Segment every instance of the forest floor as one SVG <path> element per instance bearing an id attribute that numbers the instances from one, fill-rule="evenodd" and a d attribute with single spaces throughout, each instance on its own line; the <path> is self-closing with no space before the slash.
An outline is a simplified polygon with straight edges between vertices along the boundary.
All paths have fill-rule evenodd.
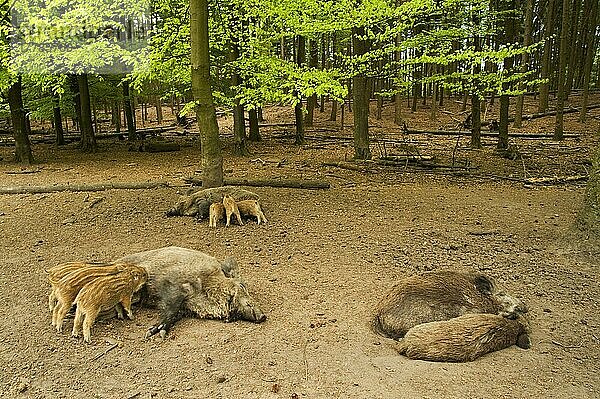
<path id="1" fill-rule="evenodd" d="M 322 136 L 352 136 L 349 128 L 342 132 L 333 130 L 340 122 L 325 122 L 330 113 L 315 113 L 319 120 L 306 145 L 294 146 L 289 127 L 265 127 L 261 143 L 249 143 L 250 158 L 231 155 L 231 117 L 219 118 L 224 139 L 224 167 L 227 177 L 327 179 L 332 185 L 327 191 L 261 187 L 249 189 L 259 194 L 269 220 L 267 224 L 209 228 L 207 223 L 184 217 L 167 218 L 164 213 L 186 190 L 183 177 L 198 176 L 199 153 L 192 134 L 173 138 L 183 144 L 181 151 L 166 153 L 129 152 L 127 143 L 101 139 L 99 153 L 82 155 L 73 144 L 58 149 L 48 144 L 34 144 L 35 165 L 25 171 L 10 162 L 12 147 L 0 147 L 0 186 L 124 182 L 167 181 L 172 186 L 158 189 L 0 195 L 0 295 L 0 398 L 403 398 L 600 398 L 600 328 L 599 247 L 575 231 L 573 226 L 584 195 L 585 181 L 538 186 L 524 178 L 579 176 L 587 173 L 591 152 L 597 145 L 598 119 L 579 124 L 576 114 L 565 115 L 566 131 L 580 135 L 557 143 L 547 139 L 510 139 L 524 156 L 516 161 L 500 157 L 494 149 L 495 139 L 485 138 L 483 150 L 468 150 L 468 136 L 401 135 L 391 122 L 393 105 L 386 104 L 382 121 L 372 117 L 373 137 L 390 138 L 385 147 L 372 144 L 373 157 L 410 150 L 436 157 L 436 163 L 470 168 L 430 168 L 365 163 L 357 171 L 322 164 L 349 160 L 353 153 L 352 142 Z M 97 321 L 89 345 L 68 336 L 72 320 L 61 335 L 52 329 L 46 300 L 49 289 L 45 269 L 67 260 L 108 261 L 139 251 L 170 245 L 199 249 L 220 259 L 231 256 L 237 259 L 252 295 L 270 318 L 262 324 L 183 319 L 166 338 L 143 339 L 146 328 L 158 319 L 156 309 L 134 308 L 135 321 Z M 398 279 L 419 272 L 438 269 L 477 270 L 492 276 L 503 289 L 527 302 L 533 331 L 530 351 L 512 347 L 464 364 L 411 361 L 395 353 L 389 341 L 371 332 L 368 321 L 378 300 Z M 429 121 L 428 110 L 405 114 L 410 129 L 454 129 L 461 116 L 458 102 L 448 102 L 436 121 Z M 294 113 L 288 108 L 270 107 L 265 110 L 266 123 L 290 122 Z M 520 131 L 553 133 L 554 117 L 526 122 Z"/>

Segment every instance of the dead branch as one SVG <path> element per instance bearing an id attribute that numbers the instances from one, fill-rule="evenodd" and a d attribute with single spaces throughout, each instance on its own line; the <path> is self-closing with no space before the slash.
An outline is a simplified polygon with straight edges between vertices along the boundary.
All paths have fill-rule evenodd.
<path id="1" fill-rule="evenodd" d="M 224 179 L 223 184 L 227 186 L 240 186 L 263 187 L 290 188 L 305 189 L 330 189 L 330 183 L 322 180 L 305 180 L 283 179 L 269 179 L 253 180 L 238 178 L 227 178 L 229 179 Z M 184 178 L 184 182 L 197 186 L 202 186 L 202 180 L 197 178 Z"/>
<path id="2" fill-rule="evenodd" d="M 95 361 L 99 359 L 105 355 L 109 352 L 117 347 L 118 347 L 119 344 L 118 343 L 114 343 L 102 352 L 96 355 L 92 360 L 93 361 Z"/>
<path id="3" fill-rule="evenodd" d="M 77 192 L 100 191 L 115 189 L 149 189 L 161 187 L 168 187 L 169 183 L 162 181 L 157 182 L 115 182 L 95 184 L 64 184 L 45 186 L 10 186 L 0 187 L 0 194 L 28 194 L 47 193 L 62 192 L 66 191 L 71 192 Z"/>

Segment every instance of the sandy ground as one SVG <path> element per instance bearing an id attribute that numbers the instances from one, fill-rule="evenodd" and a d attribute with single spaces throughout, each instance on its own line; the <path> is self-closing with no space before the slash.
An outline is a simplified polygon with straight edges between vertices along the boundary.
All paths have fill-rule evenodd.
<path id="1" fill-rule="evenodd" d="M 254 154 L 251 158 L 234 157 L 225 149 L 226 176 L 325 179 L 333 184 L 330 190 L 250 188 L 262 197 L 269 224 L 209 228 L 207 223 L 183 217 L 167 218 L 163 214 L 185 191 L 181 177 L 198 175 L 199 151 L 192 144 L 175 153 L 128 153 L 126 144 L 102 140 L 100 153 L 83 155 L 70 145 L 62 149 L 37 144 L 35 174 L 12 174 L 21 170 L 10 162 L 10 147 L 0 147 L 1 186 L 167 180 L 173 187 L 147 190 L 117 190 L 39 194 L 0 195 L 0 250 L 2 254 L 0 284 L 0 396 L 10 398 L 430 398 L 600 398 L 600 290 L 598 282 L 598 247 L 571 230 L 584 193 L 584 183 L 538 187 L 495 177 L 562 176 L 583 172 L 594 140 L 591 127 L 582 139 L 555 144 L 549 141 L 521 141 L 531 158 L 513 161 L 498 157 L 490 144 L 477 152 L 466 149 L 467 139 L 460 141 L 460 157 L 478 168 L 476 174 L 367 165 L 364 172 L 322 166 L 324 160 L 341 160 L 352 152 L 350 143 L 313 141 L 299 148 L 267 131 L 264 142 L 249 145 Z M 108 320 L 95 323 L 91 345 L 52 330 L 47 304 L 48 286 L 45 269 L 65 260 L 109 260 L 135 252 L 174 244 L 203 251 L 221 259 L 231 256 L 237 259 L 253 296 L 270 318 L 263 324 L 186 319 L 178 323 L 166 339 L 143 339 L 146 328 L 158 319 L 156 309 L 134 308 L 135 321 Z M 531 350 L 511 347 L 465 364 L 435 363 L 409 360 L 396 354 L 389 341 L 370 331 L 368 320 L 377 301 L 400 278 L 425 270 L 479 270 L 496 279 L 501 287 L 528 303 L 533 330 Z M 416 144 L 444 160 L 457 139 L 421 137 Z"/>

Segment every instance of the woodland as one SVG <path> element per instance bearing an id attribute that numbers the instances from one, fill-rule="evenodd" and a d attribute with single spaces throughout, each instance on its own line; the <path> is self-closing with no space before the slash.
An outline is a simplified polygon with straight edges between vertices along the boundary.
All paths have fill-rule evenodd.
<path id="1" fill-rule="evenodd" d="M 97 0 L 1 0 L 0 63 L 0 250 L 4 254 L 0 266 L 0 311 L 5 317 L 0 322 L 0 397 L 71 398 L 288 397 L 429 398 L 598 397 L 600 390 L 600 323 L 598 273 L 600 218 L 600 77 L 598 0 L 162 0 Z M 165 339 L 143 340 L 144 331 L 157 317 L 156 309 L 134 308 L 135 321 L 97 321 L 91 346 L 52 330 L 48 317 L 46 269 L 63 261 L 110 261 L 131 253 L 169 245 L 198 249 L 221 259 L 231 256 L 238 260 L 250 291 L 270 317 L 261 326 L 184 318 Z M 409 361 L 371 331 L 367 321 L 383 292 L 401 277 L 437 269 L 479 270 L 529 305 L 533 329 L 531 350 L 509 348 L 464 365 Z M 269 223 L 211 227 L 188 217 L 166 217 L 164 213 L 194 186 L 210 187 L 239 185 L 258 193 Z"/>

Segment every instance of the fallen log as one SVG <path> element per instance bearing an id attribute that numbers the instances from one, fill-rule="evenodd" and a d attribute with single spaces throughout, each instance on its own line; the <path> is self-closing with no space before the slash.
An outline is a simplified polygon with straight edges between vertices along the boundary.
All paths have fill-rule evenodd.
<path id="1" fill-rule="evenodd" d="M 169 187 L 168 183 L 164 181 L 159 181 L 157 182 L 114 182 L 94 184 L 61 184 L 45 186 L 10 186 L 0 187 L 0 194 L 29 194 L 46 193 L 63 192 L 67 191 L 72 192 L 86 192 L 101 191 L 115 189 L 149 189 L 161 187 Z"/>
<path id="2" fill-rule="evenodd" d="M 264 179 L 252 180 L 240 178 L 228 178 L 223 180 L 223 184 L 229 186 L 240 186 L 263 187 L 290 188 L 305 189 L 330 189 L 330 183 L 322 180 L 306 180 L 284 179 Z M 202 180 L 197 178 L 184 178 L 184 182 L 197 186 L 202 186 Z"/>
<path id="3" fill-rule="evenodd" d="M 424 130 L 410 130 L 406 132 L 401 128 L 393 128 L 390 130 L 402 130 L 406 134 L 423 134 L 427 135 L 450 136 L 470 136 L 471 132 L 468 130 L 453 131 L 437 130 L 426 131 Z M 546 139 L 552 139 L 554 134 L 526 133 L 509 133 L 509 137 L 521 138 Z M 481 137 L 498 137 L 498 132 L 481 132 Z M 570 134 L 564 134 L 563 137 L 568 138 L 579 138 L 581 135 L 572 133 Z"/>

